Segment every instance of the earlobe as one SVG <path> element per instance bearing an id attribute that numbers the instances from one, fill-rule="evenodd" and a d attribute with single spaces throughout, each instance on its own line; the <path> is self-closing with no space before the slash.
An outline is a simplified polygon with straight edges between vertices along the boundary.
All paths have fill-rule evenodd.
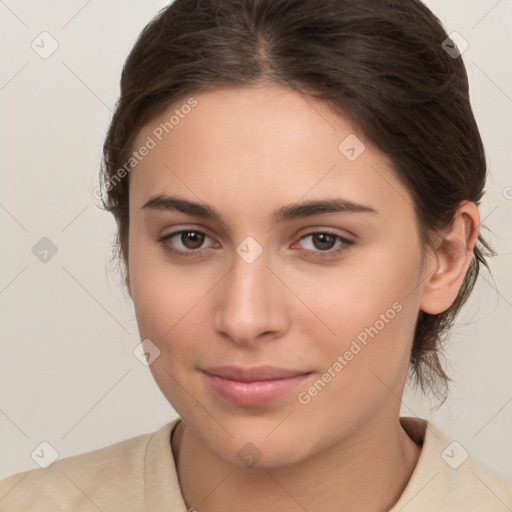
<path id="1" fill-rule="evenodd" d="M 420 306 L 421 311 L 432 314 L 439 314 L 448 309 L 455 300 L 465 277 L 473 256 L 473 251 L 480 225 L 480 220 L 477 206 L 473 202 L 466 201 L 460 205 L 450 227 L 441 234 L 435 249 L 429 256 L 430 262 L 427 266 Z"/>

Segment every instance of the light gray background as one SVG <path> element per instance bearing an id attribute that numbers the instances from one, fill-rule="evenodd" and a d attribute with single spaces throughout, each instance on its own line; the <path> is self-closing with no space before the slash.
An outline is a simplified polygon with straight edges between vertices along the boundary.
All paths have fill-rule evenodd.
<path id="1" fill-rule="evenodd" d="M 98 185 L 98 173 L 102 143 L 118 93 L 118 83 L 123 62 L 141 29 L 166 2 L 113 0 L 31 2 L 27 0 L 0 1 L 0 39 L 3 57 L 0 71 L 1 151 L 0 227 L 2 234 L 2 264 L 0 270 L 1 351 L 0 368 L 0 478 L 36 466 L 30 454 L 42 441 L 47 441 L 64 457 L 96 449 L 142 433 L 153 431 L 177 416 L 152 379 L 149 370 L 132 355 L 139 341 L 132 304 L 122 293 L 118 275 L 107 267 L 116 224 L 110 214 L 99 210 L 93 192 Z M 490 171 L 487 196 L 480 213 L 493 233 L 489 237 L 500 255 L 491 262 L 495 283 L 485 271 L 447 346 L 448 373 L 457 380 L 445 405 L 431 414 L 431 403 L 407 389 L 402 404 L 402 414 L 430 418 L 450 440 L 457 440 L 465 449 L 512 482 L 512 388 L 510 319 L 512 315 L 511 227 L 512 209 L 511 141 L 512 125 L 512 72 L 510 62 L 512 46 L 512 0 L 428 0 L 427 4 L 440 18 L 449 32 L 458 31 L 470 44 L 463 56 L 470 78 L 472 101 L 487 152 Z M 42 31 L 48 31 L 60 46 L 49 58 L 43 60 L 30 46 Z M 42 237 L 48 237 L 59 251 L 44 264 L 32 252 L 32 248 Z"/>

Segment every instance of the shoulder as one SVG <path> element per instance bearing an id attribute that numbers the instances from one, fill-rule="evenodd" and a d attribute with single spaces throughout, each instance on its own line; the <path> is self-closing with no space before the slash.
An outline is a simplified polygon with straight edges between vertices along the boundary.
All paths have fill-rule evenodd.
<path id="1" fill-rule="evenodd" d="M 468 512 L 510 512 L 512 508 L 512 485 L 500 475 L 474 457 L 457 441 L 449 441 L 433 423 L 419 418 L 401 418 L 402 427 L 417 440 L 423 438 L 422 451 L 415 469 L 399 501 L 391 511 L 400 510 L 404 512 L 420 512 L 434 510 L 445 512 L 464 510 Z"/>
<path id="2" fill-rule="evenodd" d="M 67 510 L 79 511 L 100 510 L 143 510 L 145 497 L 145 460 L 150 442 L 167 439 L 174 421 L 165 425 L 156 432 L 141 435 L 92 451 L 58 460 L 46 468 L 38 468 L 14 474 L 0 481 L 0 512 L 9 511 L 50 511 L 55 512 Z"/>

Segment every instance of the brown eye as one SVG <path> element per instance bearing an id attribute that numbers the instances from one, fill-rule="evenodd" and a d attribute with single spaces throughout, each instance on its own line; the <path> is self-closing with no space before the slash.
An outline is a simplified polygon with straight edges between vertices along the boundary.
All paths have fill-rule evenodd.
<path id="1" fill-rule="evenodd" d="M 205 239 L 210 238 L 209 236 L 199 230 L 189 229 L 183 229 L 164 236 L 158 240 L 165 251 L 173 255 L 188 257 L 201 257 L 205 251 L 209 249 L 205 244 Z"/>
<path id="2" fill-rule="evenodd" d="M 324 231 L 319 231 L 310 233 L 302 237 L 300 241 L 304 250 L 302 252 L 309 257 L 317 258 L 325 258 L 337 256 L 348 250 L 355 242 L 335 233 L 332 233 Z"/>
<path id="3" fill-rule="evenodd" d="M 197 249 L 201 247 L 204 241 L 204 237 L 205 237 L 204 233 L 201 233 L 197 231 L 182 231 L 180 239 L 181 243 L 188 249 Z"/>
<path id="4" fill-rule="evenodd" d="M 331 249 L 334 245 L 337 237 L 333 235 L 326 233 L 317 233 L 312 235 L 313 246 L 318 249 L 323 250 L 327 250 Z"/>

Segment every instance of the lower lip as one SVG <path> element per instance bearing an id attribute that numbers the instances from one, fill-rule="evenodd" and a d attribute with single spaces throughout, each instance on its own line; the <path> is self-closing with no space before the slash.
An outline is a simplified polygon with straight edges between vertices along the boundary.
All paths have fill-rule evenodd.
<path id="1" fill-rule="evenodd" d="M 288 393 L 306 380 L 311 374 L 306 374 L 288 378 L 261 381 L 251 382 L 243 382 L 229 379 L 204 373 L 210 386 L 221 396 L 236 405 L 246 407 L 257 407 L 271 402 Z"/>

